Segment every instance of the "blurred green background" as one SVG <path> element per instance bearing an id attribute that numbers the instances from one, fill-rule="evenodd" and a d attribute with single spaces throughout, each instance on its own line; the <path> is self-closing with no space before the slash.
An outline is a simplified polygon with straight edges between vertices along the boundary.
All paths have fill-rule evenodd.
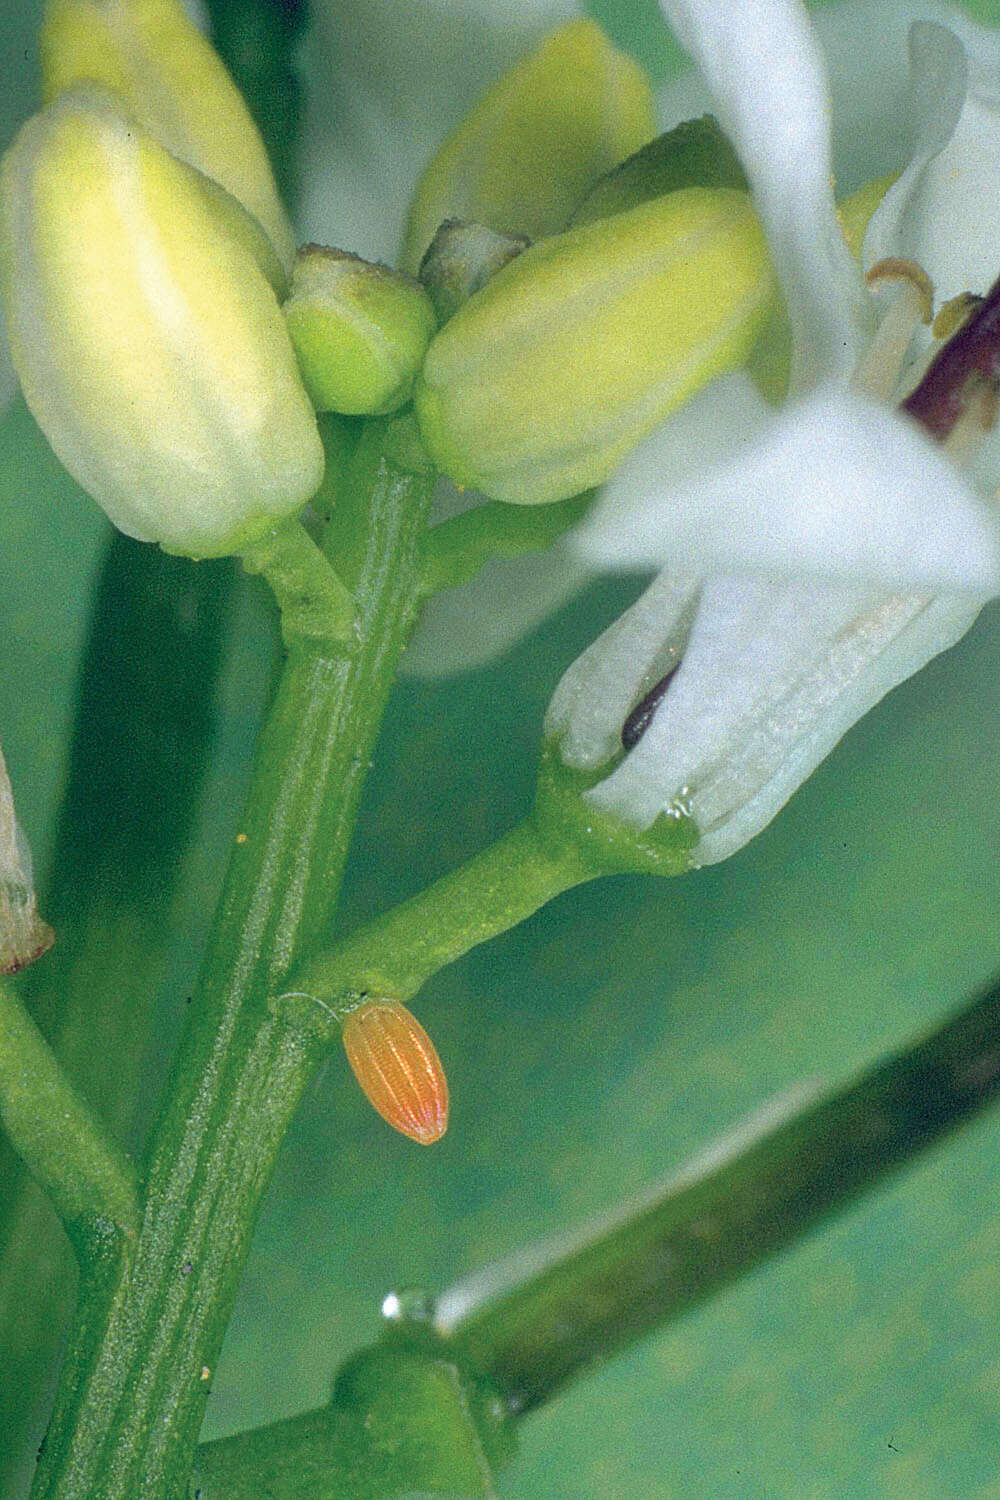
<path id="1" fill-rule="evenodd" d="M 989 608 L 968 638 L 864 720 L 766 833 L 732 862 L 672 883 L 627 877 L 582 889 L 436 979 L 418 1005 L 448 1068 L 454 1101 L 450 1135 L 428 1152 L 390 1133 L 366 1106 L 339 1057 L 329 1064 L 302 1108 L 272 1187 L 212 1395 L 206 1437 L 322 1403 L 337 1363 L 375 1333 L 380 1299 L 393 1286 L 437 1288 L 530 1240 L 599 1214 L 651 1185 L 754 1109 L 806 1079 L 840 1080 L 927 1027 L 1000 968 L 1000 610 Z M 779 1497 L 786 1499 L 1000 1497 L 1000 1214 L 996 1208 L 1000 1111 L 971 1125 L 811 1239 L 570 1390 L 522 1425 L 520 1458 L 500 1479 L 500 1495 L 525 1500 L 622 1500 L 626 1497 Z M 492 668 L 444 683 L 402 681 L 391 705 L 346 886 L 345 923 L 405 897 L 506 829 L 530 799 L 542 711 L 565 664 L 635 591 L 634 580 L 598 586 Z M 62 474 L 18 404 L 0 427 L 0 586 L 5 622 L 0 727 L 25 826 L 43 869 L 51 850 L 90 592 L 106 535 L 103 520 Z M 160 999 L 159 1047 L 148 1068 L 152 1087 L 174 1038 L 237 816 L 254 732 L 272 666 L 271 619 L 262 589 L 242 582 L 199 832 L 172 918 L 176 958 Z M 31 101 L 31 14 L 8 0 L 5 32 L 14 81 L 4 112 L 11 121 Z M 620 36 L 632 6 L 603 7 Z"/>

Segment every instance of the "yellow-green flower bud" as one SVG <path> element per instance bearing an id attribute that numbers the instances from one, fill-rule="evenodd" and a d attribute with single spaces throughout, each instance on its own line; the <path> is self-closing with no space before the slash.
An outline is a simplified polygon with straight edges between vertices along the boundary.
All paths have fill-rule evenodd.
<path id="1" fill-rule="evenodd" d="M 668 193 L 695 186 L 747 190 L 747 181 L 738 157 L 714 117 L 706 115 L 682 123 L 651 141 L 599 180 L 574 211 L 570 224 L 575 227 L 627 210 Z"/>
<path id="2" fill-rule="evenodd" d="M 303 380 L 317 410 L 353 415 L 385 414 L 395 410 L 411 398 L 415 379 L 437 324 L 427 291 L 414 278 L 341 251 L 310 244 L 299 251 L 292 274 L 290 295 L 283 309 Z"/>
<path id="3" fill-rule="evenodd" d="M 277 191 L 263 142 L 240 94 L 217 53 L 190 20 L 180 0 L 47 0 L 41 43 L 44 92 L 47 103 L 72 86 L 87 82 L 100 84 L 120 95 L 139 126 L 173 154 L 218 182 L 260 221 L 284 266 L 290 266 L 295 241 Z"/>
<path id="4" fill-rule="evenodd" d="M 419 278 L 428 291 L 439 323 L 443 324 L 495 274 L 530 245 L 528 237 L 499 234 L 483 225 L 447 219 L 436 232 L 420 265 Z"/>
<path id="5" fill-rule="evenodd" d="M 528 503 L 557 501 L 602 481 L 646 433 L 714 376 L 745 361 L 775 291 L 765 237 L 745 193 L 691 187 L 536 244 L 493 277 L 434 338 L 418 381 L 415 406 L 424 442 L 434 461 L 460 486 L 473 486 L 501 502 Z"/>
<path id="6" fill-rule="evenodd" d="M 58 456 L 122 531 L 173 551 L 201 557 L 239 551 L 302 507 L 322 478 L 324 452 L 275 293 L 232 225 L 206 198 L 203 178 L 142 133 L 103 89 L 72 90 L 27 123 L 4 158 L 0 175 L 0 278 L 13 358 L 27 402 Z"/>
<path id="7" fill-rule="evenodd" d="M 410 211 L 404 255 L 405 268 L 415 272 L 438 226 L 448 218 L 479 222 L 498 232 L 539 238 L 563 229 L 574 207 L 597 179 L 647 141 L 655 130 L 652 93 L 646 76 L 634 61 L 613 47 L 595 22 L 580 20 L 561 27 L 491 89 L 445 141 L 420 180 Z"/>

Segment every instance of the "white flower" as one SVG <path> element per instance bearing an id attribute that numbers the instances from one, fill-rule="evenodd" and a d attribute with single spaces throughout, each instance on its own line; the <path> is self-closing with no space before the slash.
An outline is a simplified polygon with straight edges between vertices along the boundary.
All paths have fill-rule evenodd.
<path id="1" fill-rule="evenodd" d="M 691 811 L 700 833 L 696 862 L 724 859 L 766 825 L 852 723 L 888 691 L 961 636 L 1000 581 L 1000 546 L 994 515 L 953 462 L 910 422 L 871 398 L 893 399 L 917 322 L 920 294 L 906 285 L 885 308 L 869 293 L 839 231 L 832 193 L 827 87 L 821 56 L 804 7 L 793 0 L 747 0 L 725 7 L 708 0 L 665 0 L 668 13 L 709 81 L 717 113 L 743 160 L 772 248 L 793 331 L 792 377 L 788 403 L 778 414 L 766 407 L 746 377 L 731 377 L 708 389 L 624 464 L 581 534 L 580 547 L 603 565 L 669 564 L 645 596 L 570 669 L 555 695 L 546 724 L 568 764 L 590 773 L 608 763 L 610 774 L 587 794 L 597 805 L 643 827 L 677 803 Z M 939 26 L 921 23 L 911 33 L 914 158 L 869 225 L 865 261 L 920 253 L 947 290 L 985 290 L 1000 270 L 984 243 L 1000 209 L 993 98 L 997 51 L 990 34 L 962 27 L 972 45 L 970 81 L 965 47 Z M 994 491 L 1000 472 L 989 444 L 977 454 L 979 482 Z M 673 668 L 676 674 L 628 724 L 624 758 L 620 730 L 638 701 Z"/>

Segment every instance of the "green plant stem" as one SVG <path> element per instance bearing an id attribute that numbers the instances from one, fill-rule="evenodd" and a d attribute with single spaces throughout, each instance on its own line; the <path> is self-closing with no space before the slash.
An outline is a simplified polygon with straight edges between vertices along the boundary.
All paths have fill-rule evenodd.
<path id="1" fill-rule="evenodd" d="M 439 1303 L 439 1327 L 455 1334 L 476 1366 L 501 1389 L 510 1411 L 523 1413 L 551 1399 L 565 1385 L 747 1273 L 897 1170 L 1000 1094 L 1000 987 L 994 987 L 935 1032 L 836 1091 L 824 1093 L 816 1084 L 763 1110 L 680 1172 L 641 1205 L 556 1244 L 537 1247 L 449 1292 Z"/>
<path id="2" fill-rule="evenodd" d="M 369 424 L 352 461 L 327 539 L 355 592 L 360 632 L 351 651 L 304 642 L 291 649 L 258 745 L 250 793 L 187 1028 L 149 1151 L 143 1219 L 133 1253 L 115 1275 L 99 1277 L 84 1291 L 33 1496 L 45 1500 L 177 1500 L 186 1486 L 208 1389 L 262 1195 L 295 1108 L 322 1055 L 321 1041 L 264 1004 L 299 949 L 330 921 L 362 781 L 394 671 L 414 617 L 419 571 L 418 541 L 433 481 L 395 422 Z"/>
<path id="3" fill-rule="evenodd" d="M 462 1362 L 471 1385 L 487 1396 L 500 1385 L 508 1412 L 523 1415 L 637 1340 L 743 1275 L 915 1159 L 972 1115 L 996 1103 L 1000 1090 L 1000 986 L 995 986 L 931 1034 L 867 1071 L 846 1086 L 826 1094 L 815 1084 L 763 1111 L 707 1150 L 644 1200 L 598 1224 L 524 1250 L 448 1290 L 437 1302 L 433 1316 L 442 1354 Z M 330 1474 L 341 1476 L 345 1445 L 336 1400 L 324 1408 L 202 1446 L 197 1472 L 205 1478 L 204 1500 L 241 1500 L 265 1474 L 282 1500 L 310 1500 Z"/>
<path id="4" fill-rule="evenodd" d="M 85 1245 L 96 1220 L 105 1220 L 121 1229 L 135 1232 L 138 1208 L 134 1171 L 71 1084 L 11 984 L 0 979 L 0 1119 L 15 1148 L 45 1191 L 74 1241 Z"/>
<path id="5" fill-rule="evenodd" d="M 426 592 L 430 594 L 445 588 L 456 587 L 471 580 L 486 562 L 492 559 L 513 559 L 548 549 L 571 527 L 583 518 L 592 501 L 594 492 L 589 491 L 560 502 L 536 506 L 520 506 L 495 502 L 481 504 L 439 523 L 427 532 L 424 542 Z"/>
<path id="6" fill-rule="evenodd" d="M 82 668 L 66 790 L 42 909 L 58 933 L 55 948 L 18 981 L 28 1006 L 70 1079 L 116 1140 L 127 1143 L 136 1134 L 137 1094 L 147 1051 L 151 1016 L 168 959 L 169 911 L 193 825 L 209 748 L 214 698 L 234 569 L 230 563 L 194 564 L 113 533 L 99 578 Z M 0 1493 L 5 1493 L 14 1468 L 32 1460 L 52 1369 L 72 1309 L 75 1263 L 52 1207 L 5 1139 L 0 1142 L 0 1365 L 6 1376 L 0 1383 Z"/>
<path id="7" fill-rule="evenodd" d="M 541 837 L 533 815 L 528 817 L 492 846 L 407 901 L 349 935 L 336 948 L 307 960 L 290 974 L 287 992 L 276 1002 L 294 1010 L 296 1003 L 319 1003 L 335 1015 L 344 1015 L 368 994 L 409 1001 L 432 975 L 476 946 L 519 924 L 551 899 L 594 874 L 572 845 L 549 844 Z"/>
<path id="8" fill-rule="evenodd" d="M 287 647 L 305 641 L 334 647 L 339 643 L 353 643 L 356 623 L 352 596 L 320 549 L 299 521 L 290 521 L 242 555 L 243 565 L 247 572 L 263 574 L 270 586 L 280 609 L 282 634 Z"/>

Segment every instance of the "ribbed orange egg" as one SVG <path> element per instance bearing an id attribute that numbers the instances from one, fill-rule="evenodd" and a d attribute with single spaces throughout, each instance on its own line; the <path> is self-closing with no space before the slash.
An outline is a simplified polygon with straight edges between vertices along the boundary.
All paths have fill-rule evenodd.
<path id="1" fill-rule="evenodd" d="M 447 1079 L 434 1045 L 414 1016 L 397 1000 L 377 999 L 365 1002 L 347 1016 L 343 1026 L 343 1041 L 348 1061 L 364 1093 L 378 1113 L 397 1130 L 421 1144 L 429 1145 L 441 1138 L 447 1129 L 449 1105 Z"/>

